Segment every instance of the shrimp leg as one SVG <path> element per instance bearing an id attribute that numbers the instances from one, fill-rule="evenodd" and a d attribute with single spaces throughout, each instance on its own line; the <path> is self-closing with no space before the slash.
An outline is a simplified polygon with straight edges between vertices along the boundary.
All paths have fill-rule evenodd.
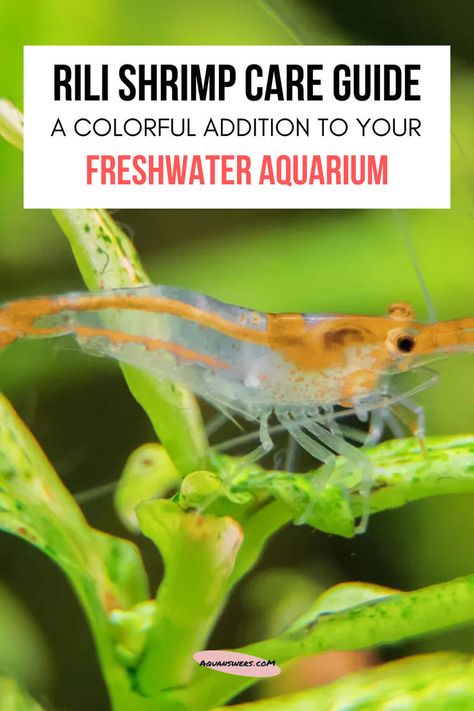
<path id="1" fill-rule="evenodd" d="M 334 456 L 327 448 L 304 433 L 301 424 L 296 420 L 292 418 L 288 409 L 276 407 L 275 413 L 278 420 L 289 433 L 295 439 L 297 443 L 317 460 L 324 464 L 330 463 Z"/>
<path id="2" fill-rule="evenodd" d="M 392 392 L 394 393 L 387 392 L 382 402 L 386 408 L 395 403 L 408 401 L 411 397 L 438 383 L 440 377 L 438 372 L 430 368 L 425 366 L 415 369 L 424 376 L 423 380 L 419 383 L 410 388 L 405 392 Z"/>
<path id="3" fill-rule="evenodd" d="M 274 448 L 274 443 L 270 434 L 268 421 L 272 411 L 266 411 L 260 415 L 259 420 L 258 438 L 260 439 L 260 445 L 243 457 L 242 461 L 242 465 L 239 469 L 257 462 Z M 241 438 L 244 439 L 245 435 Z"/>
<path id="4" fill-rule="evenodd" d="M 393 413 L 408 429 L 417 439 L 422 452 L 426 457 L 425 432 L 425 415 L 423 407 L 410 399 L 406 399 L 402 403 L 394 404 L 391 409 Z"/>
<path id="5" fill-rule="evenodd" d="M 369 459 L 360 449 L 347 442 L 342 435 L 331 433 L 313 419 L 304 423 L 304 427 L 320 441 L 326 446 L 331 448 L 338 454 L 343 456 L 348 460 L 357 464 L 360 470 L 360 481 L 359 492 L 362 498 L 363 504 L 363 510 L 361 519 L 355 532 L 364 532 L 366 529 L 370 511 L 369 500 L 370 492 L 373 482 L 373 469 Z"/>
<path id="6" fill-rule="evenodd" d="M 385 425 L 389 427 L 395 437 L 399 438 L 403 437 L 403 430 L 398 423 L 402 423 L 418 439 L 421 451 L 425 452 L 424 438 L 425 434 L 425 417 L 423 408 L 411 399 L 413 395 L 426 389 L 437 382 L 440 374 L 430 368 L 424 367 L 417 369 L 425 376 L 423 381 L 405 392 L 394 393 L 386 392 L 380 401 L 380 405 L 376 403 L 371 404 L 372 411 L 371 422 L 369 429 L 369 436 L 367 444 L 374 445 L 381 439 Z"/>
<path id="7" fill-rule="evenodd" d="M 347 440 L 351 440 L 363 446 L 367 446 L 369 439 L 369 432 L 362 430 L 346 425 L 338 425 L 341 435 Z"/>
<path id="8" fill-rule="evenodd" d="M 284 466 L 284 470 L 290 472 L 294 470 L 296 463 L 297 456 L 298 452 L 298 443 L 288 434 L 288 443 L 286 452 L 285 457 Z"/>

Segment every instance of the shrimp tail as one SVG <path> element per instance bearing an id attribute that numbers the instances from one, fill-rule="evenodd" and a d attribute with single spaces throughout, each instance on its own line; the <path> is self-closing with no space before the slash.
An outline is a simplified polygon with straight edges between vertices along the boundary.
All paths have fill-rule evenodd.
<path id="1" fill-rule="evenodd" d="M 60 313 L 60 309 L 55 304 L 54 299 L 46 297 L 26 299 L 9 302 L 0 307 L 0 348 L 6 347 L 18 339 L 30 335 L 38 337 L 66 333 L 70 330 L 56 326 L 53 328 L 35 328 L 35 323 L 46 313 Z"/>
<path id="2" fill-rule="evenodd" d="M 0 348 L 3 348 L 9 345 L 24 335 L 24 330 L 18 320 L 14 303 L 7 303 L 0 308 Z"/>

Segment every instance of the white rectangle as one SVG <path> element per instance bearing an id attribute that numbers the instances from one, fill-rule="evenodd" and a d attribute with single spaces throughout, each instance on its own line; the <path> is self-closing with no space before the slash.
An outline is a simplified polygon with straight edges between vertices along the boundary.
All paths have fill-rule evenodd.
<path id="1" fill-rule="evenodd" d="M 450 47 L 427 46 L 27 46 L 24 52 L 25 154 L 24 163 L 24 207 L 29 208 L 80 208 L 98 206 L 113 208 L 446 208 L 450 207 Z"/>

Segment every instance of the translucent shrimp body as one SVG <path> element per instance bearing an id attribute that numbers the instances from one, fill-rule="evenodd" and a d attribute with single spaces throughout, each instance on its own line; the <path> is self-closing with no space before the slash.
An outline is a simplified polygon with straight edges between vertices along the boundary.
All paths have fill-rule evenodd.
<path id="1" fill-rule="evenodd" d="M 326 461 L 334 452 L 348 455 L 360 452 L 346 442 L 336 422 L 335 406 L 352 409 L 361 415 L 387 408 L 397 400 L 390 388 L 391 376 L 437 357 L 464 350 L 474 350 L 474 317 L 431 324 L 416 323 L 411 307 L 404 303 L 393 304 L 385 317 L 324 314 L 269 314 L 226 304 L 201 294 L 165 286 L 155 286 L 88 294 L 81 293 L 8 302 L 0 310 L 0 348 L 22 337 L 43 337 L 73 334 L 85 350 L 108 356 L 156 373 L 161 378 L 182 384 L 225 411 L 237 412 L 260 423 L 260 436 L 264 450 L 271 447 L 267 423 L 272 412 L 300 444 L 321 461 Z"/>

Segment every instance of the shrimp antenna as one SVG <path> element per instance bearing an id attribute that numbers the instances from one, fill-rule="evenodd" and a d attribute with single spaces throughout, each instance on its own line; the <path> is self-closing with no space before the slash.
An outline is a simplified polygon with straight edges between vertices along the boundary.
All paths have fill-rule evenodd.
<path id="1" fill-rule="evenodd" d="M 451 137 L 453 142 L 456 146 L 467 178 L 468 184 L 468 189 L 470 193 L 471 199 L 471 211 L 472 209 L 472 203 L 474 203 L 474 171 L 473 171 L 469 160 L 465 150 L 458 137 L 456 133 L 452 129 L 451 133 Z M 471 214 L 472 217 L 472 211 Z"/>
<path id="2" fill-rule="evenodd" d="M 271 0 L 255 0 L 255 4 L 258 6 L 282 28 L 286 31 L 288 35 L 296 45 L 303 45 L 304 43 L 299 33 L 290 23 L 286 17 L 283 17 L 279 9 L 275 6 L 275 2 Z"/>
<path id="3" fill-rule="evenodd" d="M 401 229 L 408 253 L 419 283 L 427 309 L 429 322 L 433 323 L 437 321 L 436 310 L 427 285 L 422 272 L 414 246 L 412 237 L 411 235 L 405 219 L 398 211 L 394 211 L 393 214 Z"/>
<path id="4" fill-rule="evenodd" d="M 78 504 L 82 505 L 106 496 L 114 492 L 118 485 L 119 479 L 82 491 L 74 494 L 74 498 Z"/>

